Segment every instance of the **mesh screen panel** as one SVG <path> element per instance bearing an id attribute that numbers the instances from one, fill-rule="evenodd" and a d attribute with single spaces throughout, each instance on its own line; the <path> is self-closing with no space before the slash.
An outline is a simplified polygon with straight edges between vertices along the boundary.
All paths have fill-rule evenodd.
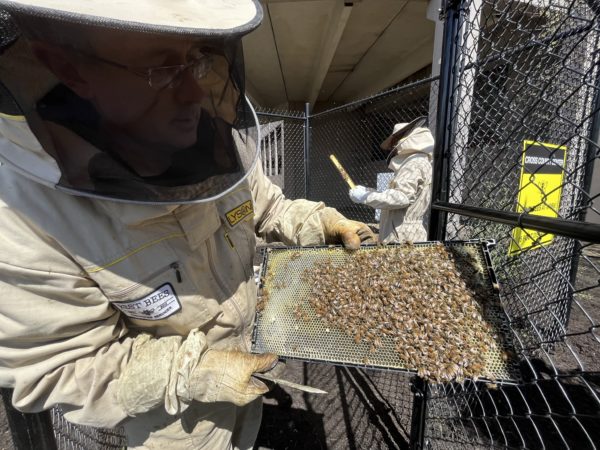
<path id="1" fill-rule="evenodd" d="M 312 284 L 316 281 L 303 275 L 320 262 L 326 261 L 341 273 L 354 254 L 337 247 L 317 248 L 269 249 L 265 254 L 263 282 L 263 293 L 264 299 L 257 317 L 253 342 L 253 352 L 271 352 L 284 357 L 313 361 L 322 361 L 361 366 L 394 369 L 413 370 L 395 349 L 395 342 L 390 334 L 382 336 L 382 346 L 375 349 L 364 338 L 357 343 L 353 335 L 322 320 L 310 302 Z M 506 381 L 515 377 L 515 366 L 502 350 L 508 350 L 512 354 L 512 342 L 498 295 L 486 298 L 486 307 L 483 320 L 491 324 L 497 332 L 496 346 L 491 347 L 485 359 L 485 373 L 492 378 Z M 481 283 L 493 287 L 493 270 L 486 262 L 487 244 L 451 242 L 444 244 L 454 251 L 454 256 L 480 268 L 473 276 L 481 278 Z M 359 252 L 383 251 L 387 252 L 406 251 L 406 247 L 387 246 L 382 249 L 377 247 L 363 247 Z M 424 252 L 436 244 L 430 243 L 416 243 L 407 251 Z M 434 322 L 434 328 L 451 330 L 450 326 Z M 462 326 L 467 327 L 474 324 L 464 322 Z M 427 273 L 422 273 L 421 277 L 427 277 Z M 369 274 L 365 268 L 365 278 Z M 435 269 L 432 261 L 431 271 Z M 365 310 L 364 315 L 371 314 Z M 426 304 L 419 308 L 427 308 Z M 419 311 L 414 311 L 415 317 Z"/>
<path id="2" fill-rule="evenodd" d="M 51 417 L 54 430 L 54 435 L 56 440 L 57 450 L 102 450 L 125 449 L 127 444 L 126 439 L 121 428 L 109 429 L 98 428 L 74 424 L 64 419 L 61 407 L 55 407 L 51 412 Z"/>

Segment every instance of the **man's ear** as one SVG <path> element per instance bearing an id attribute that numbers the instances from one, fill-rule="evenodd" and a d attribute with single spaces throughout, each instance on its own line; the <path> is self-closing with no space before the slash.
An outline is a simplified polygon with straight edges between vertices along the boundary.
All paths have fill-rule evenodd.
<path id="1" fill-rule="evenodd" d="M 67 50 L 55 45 L 39 41 L 31 42 L 31 47 L 34 54 L 59 80 L 73 91 L 79 96 L 85 99 L 90 99 L 92 96 L 92 90 L 87 80 L 82 76 L 74 58 Z"/>

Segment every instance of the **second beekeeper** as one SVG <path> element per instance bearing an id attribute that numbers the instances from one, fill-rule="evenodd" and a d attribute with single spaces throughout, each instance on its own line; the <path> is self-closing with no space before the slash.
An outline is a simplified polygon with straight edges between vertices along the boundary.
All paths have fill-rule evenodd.
<path id="1" fill-rule="evenodd" d="M 399 123 L 394 126 L 393 132 L 381 145 L 381 149 L 389 151 L 386 163 L 394 174 L 387 189 L 381 192 L 359 185 L 350 190 L 349 195 L 353 202 L 381 210 L 379 241 L 383 243 L 415 242 L 427 240 L 427 224 L 431 198 L 433 138 L 429 129 L 424 126 L 424 119 L 420 118 L 410 123 Z"/>

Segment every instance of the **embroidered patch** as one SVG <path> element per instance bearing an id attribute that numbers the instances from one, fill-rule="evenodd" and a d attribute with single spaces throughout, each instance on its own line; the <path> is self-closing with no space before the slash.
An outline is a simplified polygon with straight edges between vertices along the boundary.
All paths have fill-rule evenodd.
<path id="1" fill-rule="evenodd" d="M 113 302 L 112 304 L 124 314 L 129 317 L 136 319 L 147 320 L 160 320 L 169 317 L 181 309 L 181 305 L 173 288 L 170 283 L 166 283 L 155 291 L 144 297 L 136 300 L 121 302 Z"/>
<path id="2" fill-rule="evenodd" d="M 232 227 L 250 215 L 254 213 L 252 200 L 249 200 L 226 213 L 227 220 Z"/>

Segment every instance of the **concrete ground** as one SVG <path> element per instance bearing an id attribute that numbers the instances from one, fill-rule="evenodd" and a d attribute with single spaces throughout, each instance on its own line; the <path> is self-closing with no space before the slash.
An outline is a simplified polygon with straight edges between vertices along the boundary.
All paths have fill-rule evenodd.
<path id="1" fill-rule="evenodd" d="M 10 430 L 8 426 L 4 405 L 2 401 L 0 401 L 0 450 L 14 450 L 14 448 L 11 435 Z"/>

